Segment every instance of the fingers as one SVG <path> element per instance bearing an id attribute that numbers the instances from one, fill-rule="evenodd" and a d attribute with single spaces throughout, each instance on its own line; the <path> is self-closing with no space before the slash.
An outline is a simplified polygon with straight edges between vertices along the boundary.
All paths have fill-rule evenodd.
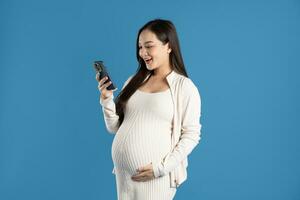
<path id="1" fill-rule="evenodd" d="M 107 88 L 110 84 L 111 86 L 111 81 L 108 82 L 104 84 L 100 83 L 104 81 L 102 80 L 101 80 L 98 85 L 98 87 L 101 91 L 105 88 Z"/>
<path id="2" fill-rule="evenodd" d="M 98 86 L 99 90 L 101 86 L 102 88 L 103 83 L 109 78 L 107 76 L 103 77 L 100 81 L 99 79 L 99 75 L 98 77 L 99 73 L 97 73 L 96 78 L 96 79 L 98 82 Z M 109 82 L 105 84 L 109 84 L 112 82 Z"/>
<path id="3" fill-rule="evenodd" d="M 112 81 L 110 81 L 104 84 L 104 81 L 105 83 L 108 79 L 108 76 L 103 77 L 100 81 L 99 78 L 99 73 L 96 74 L 96 79 L 98 82 L 98 86 L 99 92 L 100 90 L 102 94 L 102 91 L 106 89 L 106 88 L 112 84 Z M 108 90 L 113 92 L 115 91 L 119 88 L 116 88 L 112 90 Z"/>
<path id="4" fill-rule="evenodd" d="M 96 74 L 96 79 L 98 82 L 102 80 L 106 80 L 104 78 L 108 79 L 107 78 L 107 76 L 106 76 L 101 79 L 100 78 L 100 73 L 98 71 Z"/>
<path id="5" fill-rule="evenodd" d="M 137 175 L 132 176 L 132 180 L 137 181 L 146 181 L 151 179 L 151 177 L 149 177 L 147 172 L 142 172 L 144 173 L 141 173 Z"/>
<path id="6" fill-rule="evenodd" d="M 150 180 L 154 178 L 154 174 L 151 167 L 151 169 L 148 169 L 148 166 L 144 166 L 146 167 L 139 167 L 141 168 L 137 169 L 137 172 L 140 172 L 137 174 L 132 176 L 132 180 L 137 181 L 146 181 Z"/>
<path id="7" fill-rule="evenodd" d="M 102 84 L 103 83 L 109 78 L 106 76 L 99 80 L 99 73 L 97 73 L 96 78 L 97 81 Z"/>

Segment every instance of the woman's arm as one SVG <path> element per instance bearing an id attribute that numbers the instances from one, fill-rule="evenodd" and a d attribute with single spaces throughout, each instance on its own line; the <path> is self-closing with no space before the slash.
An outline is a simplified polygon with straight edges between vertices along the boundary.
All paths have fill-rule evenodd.
<path id="1" fill-rule="evenodd" d="M 103 99 L 104 98 L 100 97 L 100 104 L 102 107 L 103 114 L 106 127 L 109 133 L 115 134 L 117 131 L 119 127 L 119 121 L 118 123 L 119 117 L 116 113 L 116 106 L 114 100 L 114 96 L 112 92 L 112 94 L 110 97 Z M 123 85 L 122 90 L 123 90 L 133 76 L 132 74 L 125 82 Z"/>
<path id="2" fill-rule="evenodd" d="M 108 132 L 114 134 L 117 132 L 118 128 L 118 121 L 119 117 L 116 113 L 116 110 L 114 100 L 113 101 L 114 95 L 112 94 L 111 96 L 105 99 L 104 100 L 101 96 L 100 99 L 100 104 L 101 104 L 104 117 L 105 124 Z"/>
<path id="3" fill-rule="evenodd" d="M 181 134 L 180 138 L 178 142 L 174 148 L 173 151 L 166 155 L 162 161 L 158 163 L 153 163 L 153 168 L 154 176 L 157 177 L 163 176 L 174 170 L 192 151 L 199 142 L 200 141 L 201 129 L 200 119 L 201 113 L 201 98 L 199 92 L 197 88 L 190 79 L 186 80 L 184 89 L 185 93 L 183 96 L 182 111 L 182 117 L 182 121 L 177 123 L 182 123 Z"/>

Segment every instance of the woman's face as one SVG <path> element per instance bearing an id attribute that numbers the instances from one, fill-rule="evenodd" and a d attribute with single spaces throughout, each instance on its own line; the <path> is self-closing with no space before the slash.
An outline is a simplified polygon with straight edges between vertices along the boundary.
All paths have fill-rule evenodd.
<path id="1" fill-rule="evenodd" d="M 171 51 L 167 42 L 165 45 L 159 40 L 158 39 L 154 33 L 148 30 L 143 30 L 139 36 L 139 55 L 144 61 L 146 65 L 148 70 L 151 70 L 156 69 L 160 67 L 169 67 L 169 54 Z"/>

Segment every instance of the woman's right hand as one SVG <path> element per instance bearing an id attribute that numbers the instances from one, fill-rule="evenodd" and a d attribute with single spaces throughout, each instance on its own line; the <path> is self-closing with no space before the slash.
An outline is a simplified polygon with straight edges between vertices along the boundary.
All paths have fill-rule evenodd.
<path id="1" fill-rule="evenodd" d="M 107 88 L 110 84 L 111 86 L 111 81 L 108 82 L 104 84 L 104 82 L 109 78 L 106 76 L 99 80 L 99 73 L 96 74 L 96 79 L 98 82 L 98 88 L 101 94 L 101 98 L 104 99 L 108 98 L 109 97 L 113 94 L 113 92 L 117 90 L 117 88 L 113 90 L 107 90 Z"/>

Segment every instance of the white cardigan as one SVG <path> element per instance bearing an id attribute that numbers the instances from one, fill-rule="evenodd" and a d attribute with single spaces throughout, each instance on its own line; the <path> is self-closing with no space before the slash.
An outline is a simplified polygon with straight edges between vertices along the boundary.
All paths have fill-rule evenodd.
<path id="1" fill-rule="evenodd" d="M 201 108 L 201 101 L 200 94 L 197 88 L 190 78 L 188 78 L 178 73 L 173 70 L 166 78 L 170 87 L 174 108 L 173 128 L 171 140 L 172 150 L 158 163 L 152 163 L 155 178 L 169 174 L 170 174 L 170 187 L 179 187 L 187 178 L 187 171 L 188 161 L 187 157 L 199 142 L 200 138 L 202 125 L 200 124 Z M 116 113 L 113 93 L 111 96 L 103 100 L 100 97 L 100 103 L 102 107 L 106 127 L 109 133 L 116 133 L 119 127 L 118 122 L 119 117 Z M 133 76 L 132 74 L 125 82 L 122 89 L 127 85 Z"/>

